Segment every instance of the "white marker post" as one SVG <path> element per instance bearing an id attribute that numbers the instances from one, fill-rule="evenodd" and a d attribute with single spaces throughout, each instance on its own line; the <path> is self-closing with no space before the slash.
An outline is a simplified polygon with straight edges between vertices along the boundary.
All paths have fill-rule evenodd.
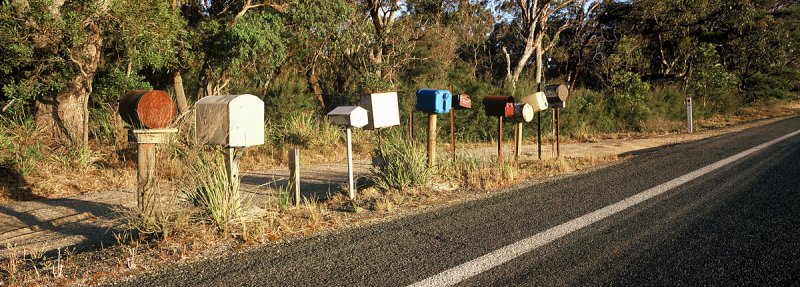
<path id="1" fill-rule="evenodd" d="M 688 96 L 685 100 L 685 104 L 687 108 L 687 127 L 688 133 L 693 133 L 693 115 L 692 98 Z"/>
<path id="2" fill-rule="evenodd" d="M 350 200 L 354 200 L 355 196 L 354 181 L 353 169 L 352 148 L 352 131 L 349 125 L 346 129 L 347 143 L 348 170 L 348 193 Z"/>

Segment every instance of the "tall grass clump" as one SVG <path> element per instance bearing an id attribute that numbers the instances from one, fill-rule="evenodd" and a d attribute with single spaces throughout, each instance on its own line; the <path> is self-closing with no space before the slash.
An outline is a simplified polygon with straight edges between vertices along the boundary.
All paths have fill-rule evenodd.
<path id="1" fill-rule="evenodd" d="M 414 146 L 397 131 L 388 135 L 384 141 L 382 147 L 378 147 L 374 153 L 376 160 L 376 164 L 373 170 L 376 184 L 381 188 L 387 190 L 404 190 L 408 188 L 412 188 L 424 186 L 432 177 L 435 171 L 427 167 L 427 158 L 426 153 L 422 150 L 421 145 Z"/>
<path id="2" fill-rule="evenodd" d="M 341 134 L 336 126 L 329 123 L 326 119 L 309 112 L 297 112 L 289 115 L 271 124 L 271 130 L 274 142 L 279 145 L 290 145 L 314 148 L 326 147 L 340 142 Z"/>
<path id="3" fill-rule="evenodd" d="M 228 178 L 225 164 L 220 152 L 206 153 L 200 152 L 195 162 L 190 166 L 191 172 L 195 178 L 194 186 L 184 192 L 189 200 L 204 210 L 217 226 L 224 230 L 232 223 L 239 219 L 241 219 L 247 208 L 248 202 L 244 197 L 240 189 L 239 182 L 235 182 L 231 183 Z"/>

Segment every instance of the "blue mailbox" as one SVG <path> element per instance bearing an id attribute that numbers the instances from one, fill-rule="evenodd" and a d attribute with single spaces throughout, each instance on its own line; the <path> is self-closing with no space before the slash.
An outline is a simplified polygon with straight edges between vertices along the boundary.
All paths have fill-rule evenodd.
<path id="1" fill-rule="evenodd" d="M 447 113 L 450 111 L 452 103 L 452 95 L 448 90 L 418 89 L 416 93 L 417 98 L 416 105 L 416 110 L 417 110 L 431 114 L 436 114 Z"/>

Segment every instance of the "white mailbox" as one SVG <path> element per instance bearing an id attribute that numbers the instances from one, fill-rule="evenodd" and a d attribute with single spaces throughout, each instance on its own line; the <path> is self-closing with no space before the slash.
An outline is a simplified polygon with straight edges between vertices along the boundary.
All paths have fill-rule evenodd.
<path id="1" fill-rule="evenodd" d="M 533 95 L 530 95 L 522 98 L 520 102 L 528 104 L 533 108 L 534 112 L 539 111 L 545 110 L 549 107 L 545 92 L 538 92 Z"/>
<path id="2" fill-rule="evenodd" d="M 244 95 L 210 96 L 200 99 L 196 104 L 196 130 L 197 136 L 201 143 L 227 146 L 232 147 L 243 147 L 264 144 L 264 104 L 262 100 L 252 95 L 246 94 Z"/>
<path id="3" fill-rule="evenodd" d="M 400 125 L 400 118 L 398 100 L 398 96 L 396 92 L 386 92 L 384 93 L 376 93 L 364 95 L 361 97 L 360 106 L 367 110 L 369 123 L 365 127 L 365 129 L 376 129 Z"/>
<path id="4" fill-rule="evenodd" d="M 355 127 L 360 128 L 365 126 L 369 123 L 367 110 L 361 107 L 357 106 L 340 106 L 331 111 L 327 115 L 332 122 L 338 125 L 350 127 Z"/>

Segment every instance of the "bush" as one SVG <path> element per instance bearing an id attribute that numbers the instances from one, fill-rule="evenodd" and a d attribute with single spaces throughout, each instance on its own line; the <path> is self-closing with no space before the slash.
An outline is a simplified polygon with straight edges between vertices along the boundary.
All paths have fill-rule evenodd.
<path id="1" fill-rule="evenodd" d="M 189 168 L 195 180 L 194 184 L 184 191 L 188 199 L 197 206 L 203 208 L 216 225 L 226 231 L 229 224 L 242 217 L 247 208 L 247 204 L 239 187 L 239 182 L 230 183 L 223 158 L 219 152 L 205 153 L 201 151 L 193 162 Z"/>
<path id="2" fill-rule="evenodd" d="M 621 122 L 625 128 L 640 131 L 643 129 L 645 123 L 652 112 L 646 103 L 644 93 L 648 91 L 649 86 L 643 82 L 637 73 L 627 72 L 617 72 L 612 79 L 612 83 L 613 95 L 611 103 L 611 109 L 613 113 Z"/>
<path id="3" fill-rule="evenodd" d="M 427 167 L 427 155 L 423 150 L 421 145 L 414 146 L 399 133 L 390 133 L 383 142 L 383 146 L 376 149 L 374 153 L 376 164 L 373 170 L 376 184 L 381 188 L 385 190 L 404 190 L 407 188 L 411 188 L 424 186 L 432 177 L 435 170 Z"/>

